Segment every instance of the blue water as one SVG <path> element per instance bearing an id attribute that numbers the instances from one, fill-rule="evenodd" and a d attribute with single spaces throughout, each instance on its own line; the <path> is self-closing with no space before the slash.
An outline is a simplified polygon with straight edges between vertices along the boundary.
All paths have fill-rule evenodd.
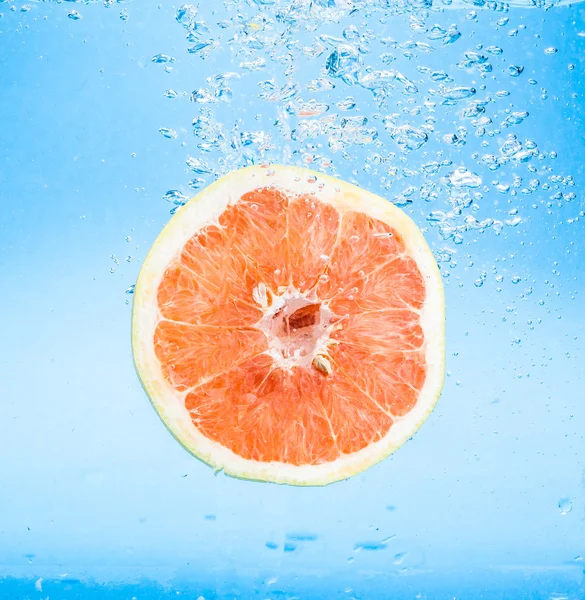
<path id="1" fill-rule="evenodd" d="M 0 2 L 0 339 L 0 599 L 300 598 L 482 598 L 585 599 L 585 486 L 584 295 L 585 9 L 583 4 L 531 8 L 468 2 L 444 11 L 418 2 L 348 0 L 200 2 L 196 16 L 166 2 Z M 130 347 L 131 292 L 144 256 L 174 209 L 214 178 L 236 167 L 270 161 L 309 166 L 357 183 L 402 206 L 423 229 L 442 269 L 447 294 L 448 378 L 438 407 L 414 438 L 390 458 L 355 478 L 323 488 L 304 489 L 234 480 L 214 473 L 184 451 L 161 424 L 135 376 Z"/>

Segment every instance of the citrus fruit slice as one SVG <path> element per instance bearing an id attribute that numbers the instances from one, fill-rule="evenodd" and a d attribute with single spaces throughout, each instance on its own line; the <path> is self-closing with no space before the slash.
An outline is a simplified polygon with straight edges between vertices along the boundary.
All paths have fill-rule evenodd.
<path id="1" fill-rule="evenodd" d="M 211 466 L 235 477 L 300 485 L 322 485 L 354 475 L 386 457 L 413 435 L 435 406 L 444 379 L 444 304 L 442 282 L 434 259 L 420 231 L 406 214 L 389 202 L 355 186 L 324 175 L 288 166 L 248 167 L 223 177 L 188 202 L 170 221 L 151 248 L 140 273 L 134 295 L 132 343 L 137 370 L 148 395 L 168 429 L 187 450 Z"/>

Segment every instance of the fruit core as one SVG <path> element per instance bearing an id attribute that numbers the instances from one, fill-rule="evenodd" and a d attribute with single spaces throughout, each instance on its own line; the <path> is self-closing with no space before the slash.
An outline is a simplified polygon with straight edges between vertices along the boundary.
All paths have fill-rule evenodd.
<path id="1" fill-rule="evenodd" d="M 327 347 L 335 342 L 330 339 L 331 332 L 338 328 L 332 312 L 324 303 L 299 292 L 291 287 L 279 296 L 268 290 L 264 284 L 259 284 L 254 291 L 254 300 L 263 307 L 264 314 L 258 326 L 265 333 L 269 346 L 269 351 L 275 362 L 282 367 L 289 369 L 296 367 L 315 368 L 325 374 L 331 374 L 331 365 L 327 355 Z"/>

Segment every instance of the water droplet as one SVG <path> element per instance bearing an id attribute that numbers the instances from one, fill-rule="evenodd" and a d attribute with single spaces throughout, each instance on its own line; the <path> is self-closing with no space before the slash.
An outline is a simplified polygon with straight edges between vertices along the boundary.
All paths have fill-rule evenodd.
<path id="1" fill-rule="evenodd" d="M 77 11 L 75 10 L 73 10 L 69 12 L 68 17 L 69 19 L 74 20 L 79 20 L 82 18 L 81 14 Z"/>
<path id="2" fill-rule="evenodd" d="M 175 90 L 169 89 L 164 92 L 164 96 L 172 99 L 178 97 L 179 94 Z"/>
<path id="3" fill-rule="evenodd" d="M 566 498 L 561 498 L 558 503 L 558 507 L 561 514 L 562 515 L 567 515 L 572 509 L 572 501 L 568 498 L 564 497 Z"/>
<path id="4" fill-rule="evenodd" d="M 554 47 L 547 47 L 544 51 L 545 54 L 550 55 L 556 54 L 558 51 L 558 49 Z"/>

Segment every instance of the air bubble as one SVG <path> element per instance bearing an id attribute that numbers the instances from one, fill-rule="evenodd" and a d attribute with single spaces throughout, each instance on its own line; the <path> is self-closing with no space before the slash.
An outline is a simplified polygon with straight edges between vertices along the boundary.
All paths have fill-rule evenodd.
<path id="1" fill-rule="evenodd" d="M 161 53 L 162 54 L 157 54 L 152 57 L 151 61 L 158 64 L 173 63 L 175 62 L 175 59 L 167 54 Z"/>
<path id="2" fill-rule="evenodd" d="M 561 498 L 558 503 L 558 508 L 560 512 L 561 515 L 567 515 L 572 509 L 572 502 L 570 498 Z"/>
<path id="3" fill-rule="evenodd" d="M 507 71 L 509 76 L 514 77 L 518 77 L 522 74 L 524 70 L 524 66 L 520 66 L 510 65 Z"/>
<path id="4" fill-rule="evenodd" d="M 177 137 L 177 131 L 171 128 L 164 127 L 159 129 L 159 131 L 163 137 L 170 139 L 176 139 Z"/>

